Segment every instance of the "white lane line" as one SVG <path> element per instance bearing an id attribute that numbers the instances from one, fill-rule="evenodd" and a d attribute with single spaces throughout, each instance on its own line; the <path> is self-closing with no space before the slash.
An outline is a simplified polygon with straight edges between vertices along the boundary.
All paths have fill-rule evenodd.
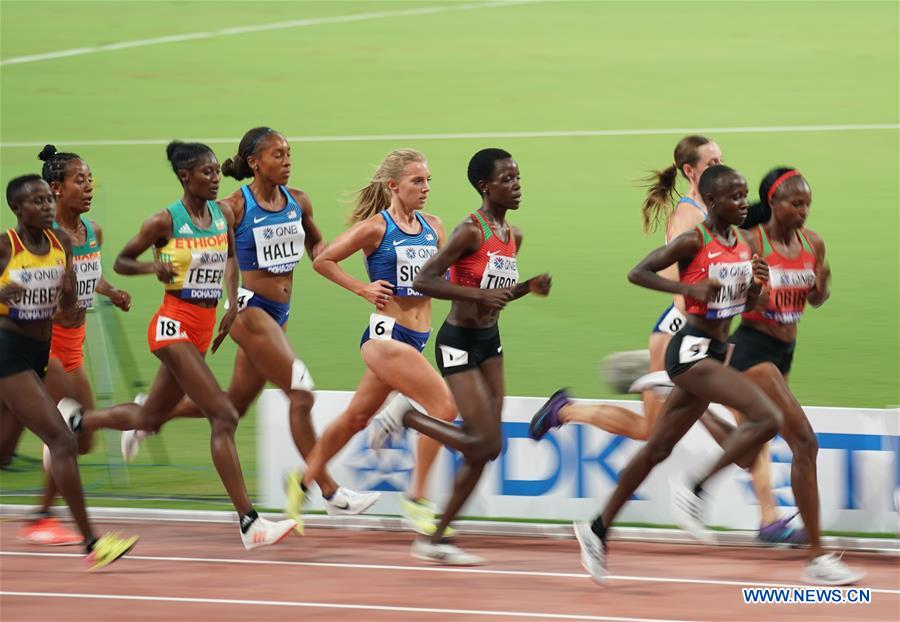
<path id="1" fill-rule="evenodd" d="M 386 606 L 380 605 L 326 603 L 295 601 L 255 600 L 182 597 L 164 597 L 133 595 L 32 592 L 0 591 L 0 596 L 13 597 L 85 599 L 184 603 L 292 607 L 356 610 L 381 611 L 400 613 L 441 614 L 446 615 L 507 617 L 566 620 L 579 620 L 613 622 L 688 622 L 683 620 L 568 614 L 490 610 L 477 610 L 419 607 Z"/>
<path id="2" fill-rule="evenodd" d="M 312 562 L 224 558 L 213 558 L 128 555 L 127 560 L 248 565 L 264 565 L 330 568 L 354 570 L 376 570 L 432 572 L 532 577 L 589 579 L 587 573 L 575 573 L 511 570 L 483 568 L 435 566 L 413 566 L 401 565 Z M 761 587 L 806 588 L 810 585 L 746 581 L 617 575 L 609 575 L 610 580 L 619 581 L 732 586 L 741 587 Z M 0 551 L 0 556 L 21 557 L 66 557 L 81 558 L 83 555 L 72 553 L 52 553 L 9 551 Z M 876 593 L 900 595 L 900 589 L 872 588 L 871 592 Z"/>
<path id="3" fill-rule="evenodd" d="M 385 142 L 432 140 L 550 138 L 687 135 L 692 134 L 716 134 L 825 132 L 900 130 L 900 124 L 896 123 L 880 124 L 856 124 L 765 126 L 688 128 L 577 130 L 502 132 L 480 132 L 401 134 L 297 136 L 286 136 L 289 141 L 295 143 Z M 52 138 L 38 141 L 12 141 L 0 143 L 1 148 L 42 147 L 48 143 L 74 147 L 79 146 L 148 146 L 168 144 L 172 138 L 145 139 L 97 140 Z M 242 137 L 214 138 L 188 138 L 182 139 L 211 144 L 237 144 Z"/>
<path id="4" fill-rule="evenodd" d="M 488 2 L 457 4 L 450 4 L 393 11 L 384 11 L 292 20 L 265 24 L 226 28 L 216 30 L 163 36 L 87 47 L 14 57 L 0 60 L 0 65 L 11 65 L 78 56 L 89 54 L 187 41 L 303 27 L 350 22 L 402 17 L 409 17 L 485 8 L 503 7 L 536 2 L 541 0 L 496 0 Z"/>

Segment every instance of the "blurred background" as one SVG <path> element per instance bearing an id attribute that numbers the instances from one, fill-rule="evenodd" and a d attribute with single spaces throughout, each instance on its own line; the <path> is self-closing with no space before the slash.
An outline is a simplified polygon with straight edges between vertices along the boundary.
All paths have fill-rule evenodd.
<path id="1" fill-rule="evenodd" d="M 154 377 L 158 364 L 146 348 L 146 327 L 163 294 L 153 278 L 123 278 L 111 272 L 114 256 L 147 216 L 180 198 L 180 187 L 165 158 L 165 144 L 172 139 L 205 141 L 222 161 L 236 153 L 239 138 L 251 127 L 269 125 L 287 135 L 293 147 L 293 185 L 308 192 L 326 240 L 342 232 L 354 189 L 364 186 L 387 151 L 412 146 L 426 153 L 434 180 L 428 206 L 450 229 L 481 204 L 466 178 L 466 162 L 481 147 L 503 147 L 521 166 L 524 194 L 521 210 L 509 218 L 525 232 L 519 267 L 523 277 L 549 270 L 555 282 L 549 299 L 526 297 L 504 311 L 502 323 L 508 395 L 541 396 L 567 384 L 578 397 L 614 397 L 597 373 L 600 360 L 612 352 L 644 348 L 651 325 L 667 303 L 667 296 L 628 285 L 624 275 L 663 235 L 644 236 L 640 228 L 641 176 L 671 164 L 674 145 L 686 133 L 702 132 L 720 143 L 726 163 L 745 174 L 753 196 L 764 172 L 780 164 L 799 167 L 813 187 L 813 209 L 807 225 L 824 237 L 833 273 L 832 298 L 822 309 L 809 311 L 801 325 L 791 385 L 804 405 L 879 407 L 900 405 L 900 298 L 900 246 L 898 5 L 892 2 L 774 3 L 740 2 L 25 2 L 2 2 L 0 162 L 3 184 L 16 175 L 40 171 L 37 154 L 46 142 L 79 154 L 92 166 L 96 187 L 92 216 L 104 230 L 104 267 L 110 282 L 133 293 L 129 314 L 101 308 L 89 325 L 89 365 L 102 399 L 125 400 Z M 208 423 L 176 420 L 126 470 L 121 466 L 115 433 L 81 461 L 86 491 L 104 504 L 229 508 L 208 456 Z M 357 346 L 370 311 L 365 303 L 313 273 L 306 259 L 298 269 L 288 336 L 322 389 L 352 390 L 362 372 Z M 2 502 L 28 502 L 40 485 L 39 444 L 29 434 L 2 475 Z M 237 432 L 247 483 L 255 489 L 255 431 L 252 411 Z M 228 341 L 208 362 L 224 386 L 230 378 L 235 346 Z M 439 326 L 448 306 L 438 302 L 432 320 Z M 14 225 L 9 209 L 0 210 L 2 228 Z M 226 177 L 220 197 L 239 185 Z M 347 267 L 362 275 L 362 262 L 351 259 Z"/>

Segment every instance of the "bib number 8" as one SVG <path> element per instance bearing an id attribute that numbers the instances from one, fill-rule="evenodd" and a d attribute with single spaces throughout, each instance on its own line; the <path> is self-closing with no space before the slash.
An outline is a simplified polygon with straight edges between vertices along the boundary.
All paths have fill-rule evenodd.
<path id="1" fill-rule="evenodd" d="M 683 338 L 679 348 L 679 362 L 683 364 L 695 362 L 708 357 L 708 351 L 710 343 L 710 339 L 696 336 L 686 335 Z"/>

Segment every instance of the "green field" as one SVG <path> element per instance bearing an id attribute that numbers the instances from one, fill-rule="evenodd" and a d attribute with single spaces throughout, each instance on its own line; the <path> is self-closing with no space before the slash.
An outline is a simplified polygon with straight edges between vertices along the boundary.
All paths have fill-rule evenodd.
<path id="1" fill-rule="evenodd" d="M 79 153 L 91 164 L 98 185 L 93 213 L 105 232 L 107 276 L 134 295 L 133 310 L 122 317 L 126 340 L 147 380 L 157 367 L 145 344 L 146 326 L 162 291 L 151 278 L 120 278 L 110 271 L 115 254 L 146 216 L 180 197 L 180 189 L 164 158 L 164 143 L 173 138 L 208 140 L 222 161 L 233 154 L 245 129 L 266 123 L 293 138 L 294 179 L 313 198 L 316 220 L 329 240 L 342 231 L 349 193 L 364 184 L 385 153 L 395 147 L 414 146 L 427 154 L 434 179 L 429 207 L 451 227 L 480 204 L 464 175 L 469 155 L 488 145 L 508 148 L 521 165 L 525 196 L 520 212 L 511 218 L 526 234 L 519 267 L 524 277 L 550 270 L 555 286 L 548 300 L 525 298 L 506 310 L 502 321 L 508 394 L 541 395 L 567 384 L 582 397 L 612 397 L 597 375 L 598 361 L 611 352 L 645 347 L 648 329 L 667 302 L 666 296 L 629 286 L 624 275 L 662 236 L 643 237 L 640 228 L 641 189 L 635 179 L 668 163 L 682 128 L 706 129 L 722 145 L 727 163 L 744 172 L 753 189 L 766 169 L 787 163 L 801 168 L 815 192 L 810 224 L 826 241 L 834 275 L 832 300 L 804 318 L 791 383 L 803 404 L 879 407 L 898 404 L 900 333 L 900 215 L 898 105 L 898 3 L 851 2 L 660 2 L 395 3 L 5 2 L 2 11 L 0 157 L 3 180 L 40 169 L 36 155 L 45 141 Z M 289 337 L 323 389 L 352 389 L 362 369 L 356 348 L 370 309 L 362 302 L 313 273 L 306 261 L 299 269 Z M 221 487 L 210 472 L 204 422 L 178 422 L 167 429 L 165 443 L 173 462 L 198 470 L 132 469 L 130 492 L 221 496 Z M 95 493 L 110 491 L 101 453 L 87 459 L 86 480 Z M 188 33 L 209 33 L 201 38 L 94 51 L 89 48 Z M 209 362 L 223 383 L 229 378 L 234 347 L 227 343 Z M 241 449 L 248 474 L 254 471 L 253 419 L 241 428 Z M 31 468 L 23 474 L 3 473 L 3 490 L 31 488 L 38 477 Z M 307 24 L 225 36 L 220 29 L 304 20 Z M 773 132 L 772 127 L 871 125 L 881 128 Z M 644 130 L 623 135 L 528 136 L 523 133 Z M 20 57 L 79 48 L 89 53 L 17 63 Z M 436 304 L 434 322 L 440 324 L 447 305 Z M 2 227 L 11 226 L 11 212 L 0 209 Z M 503 137 L 432 136 L 476 133 Z M 238 185 L 227 179 L 223 195 Z M 40 455 L 31 441 L 25 453 Z M 361 274 L 361 261 L 347 263 Z"/>

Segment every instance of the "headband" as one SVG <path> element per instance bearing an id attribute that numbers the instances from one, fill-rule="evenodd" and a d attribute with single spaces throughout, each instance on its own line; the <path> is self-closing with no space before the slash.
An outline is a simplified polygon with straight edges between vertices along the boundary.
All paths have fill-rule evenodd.
<path id="1" fill-rule="evenodd" d="M 767 201 L 771 201 L 771 200 L 780 184 L 793 177 L 801 175 L 800 171 L 793 169 L 786 172 L 781 175 L 775 180 L 770 188 L 767 193 Z"/>

